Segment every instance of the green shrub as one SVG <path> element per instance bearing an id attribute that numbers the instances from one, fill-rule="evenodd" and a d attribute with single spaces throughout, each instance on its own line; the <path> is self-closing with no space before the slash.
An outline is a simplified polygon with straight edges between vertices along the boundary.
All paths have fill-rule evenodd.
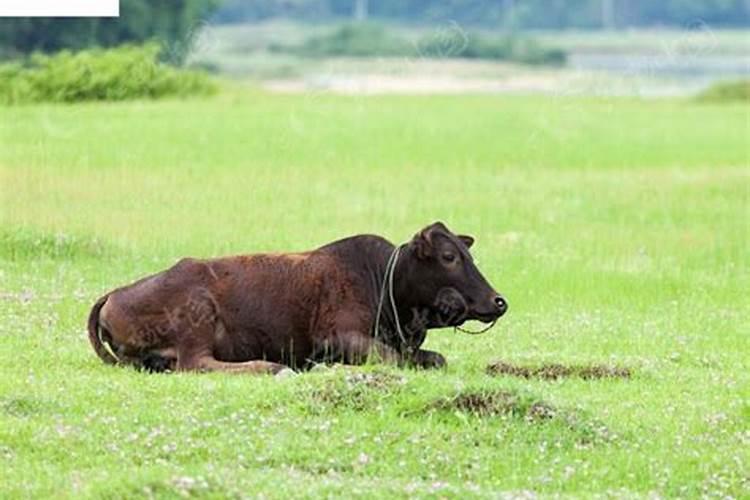
<path id="1" fill-rule="evenodd" d="M 413 53 L 413 48 L 409 42 L 396 36 L 389 34 L 382 26 L 371 24 L 347 24 L 338 28 L 333 33 L 309 37 L 302 45 L 294 46 L 273 45 L 269 48 L 273 51 L 284 51 L 310 57 L 341 56 L 361 57 L 376 56 L 405 56 Z"/>
<path id="2" fill-rule="evenodd" d="M 444 31 L 424 37 L 415 44 L 389 33 L 382 26 L 369 24 L 348 24 L 340 27 L 332 33 L 310 37 L 298 46 L 272 45 L 270 50 L 288 52 L 307 57 L 397 57 L 455 58 L 505 60 L 527 64 L 549 64 L 560 65 L 565 63 L 566 55 L 563 50 L 543 48 L 532 40 L 509 37 L 491 38 L 466 33 L 460 30 Z"/>
<path id="3" fill-rule="evenodd" d="M 548 65 L 561 66 L 565 64 L 567 60 L 567 54 L 563 49 L 542 47 L 533 40 L 527 39 L 522 39 L 514 42 L 512 55 L 510 59 L 516 62 L 532 65 Z"/>
<path id="4" fill-rule="evenodd" d="M 750 102 L 750 80 L 739 80 L 741 81 L 719 82 L 709 87 L 698 95 L 698 99 L 702 101 L 719 102 L 730 102 L 743 101 Z"/>
<path id="5" fill-rule="evenodd" d="M 158 62 L 160 47 L 154 43 L 141 46 L 123 46 L 112 49 L 93 49 L 73 53 L 65 51 L 52 55 L 35 54 L 23 64 L 15 63 L 0 65 L 0 103 L 43 102 L 113 101 L 144 98 L 153 99 L 170 96 L 204 95 L 215 92 L 216 84 L 203 72 L 183 70 Z"/>
<path id="6" fill-rule="evenodd" d="M 509 36 L 496 38 L 492 38 L 475 35 L 471 35 L 458 31 L 453 31 L 433 36 L 428 36 L 419 41 L 417 45 L 420 55 L 427 57 L 454 57 L 472 59 L 504 60 L 526 64 L 534 64 L 563 65 L 566 61 L 566 54 L 563 50 L 546 48 L 540 46 L 531 39 L 521 39 Z"/>

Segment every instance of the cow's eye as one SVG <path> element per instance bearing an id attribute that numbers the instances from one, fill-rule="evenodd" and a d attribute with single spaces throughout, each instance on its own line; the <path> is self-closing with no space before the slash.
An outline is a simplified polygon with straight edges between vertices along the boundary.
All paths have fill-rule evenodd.
<path id="1" fill-rule="evenodd" d="M 453 262 L 456 258 L 455 254 L 447 252 L 445 253 L 443 253 L 442 258 L 447 262 Z"/>

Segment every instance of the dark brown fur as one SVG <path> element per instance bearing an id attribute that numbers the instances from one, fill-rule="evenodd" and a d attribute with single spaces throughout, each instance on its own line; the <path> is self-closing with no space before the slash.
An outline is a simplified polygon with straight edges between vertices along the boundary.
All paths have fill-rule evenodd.
<path id="1" fill-rule="evenodd" d="M 357 364 L 374 354 L 386 362 L 407 363 L 428 367 L 445 365 L 442 355 L 419 349 L 428 328 L 460 324 L 469 319 L 489 321 L 505 313 L 506 304 L 475 268 L 468 250 L 473 238 L 455 235 L 439 222 L 424 229 L 401 249 L 394 280 L 394 296 L 405 339 L 396 335 L 395 316 L 387 301 L 383 306 L 378 333 L 373 330 L 388 259 L 396 247 L 379 236 L 363 235 L 341 240 L 310 252 L 295 254 L 263 254 L 212 259 L 183 259 L 169 269 L 108 293 L 95 303 L 88 321 L 89 337 L 96 352 L 105 362 L 131 364 L 151 370 L 214 370 L 261 373 L 275 373 L 286 367 L 302 368 L 313 362 L 334 361 Z"/>

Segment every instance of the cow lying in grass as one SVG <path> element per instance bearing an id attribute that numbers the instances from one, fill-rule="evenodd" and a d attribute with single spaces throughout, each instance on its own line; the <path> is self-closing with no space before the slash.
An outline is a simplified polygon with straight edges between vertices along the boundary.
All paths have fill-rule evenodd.
<path id="1" fill-rule="evenodd" d="M 411 241 L 397 247 L 378 235 L 360 235 L 344 239 L 306 253 L 248 255 L 205 260 L 183 259 L 167 270 L 108 293 L 94 304 L 88 320 L 89 338 L 98 356 L 107 363 L 135 365 L 152 371 L 181 370 L 276 373 L 288 367 L 303 368 L 317 362 L 361 363 L 373 355 L 386 362 L 427 367 L 443 367 L 446 359 L 438 353 L 420 349 L 429 328 L 460 325 L 470 319 L 493 323 L 508 310 L 506 301 L 489 285 L 474 263 L 468 250 L 474 240 L 471 236 L 455 235 L 439 221 L 418 232 Z"/>

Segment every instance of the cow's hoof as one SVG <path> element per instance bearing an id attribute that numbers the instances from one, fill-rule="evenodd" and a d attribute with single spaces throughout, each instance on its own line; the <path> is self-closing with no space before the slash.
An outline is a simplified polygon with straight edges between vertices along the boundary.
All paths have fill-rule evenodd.
<path id="1" fill-rule="evenodd" d="M 290 368 L 284 368 L 275 374 L 275 378 L 282 379 L 283 379 L 295 377 L 299 374 L 297 372 Z"/>
<path id="2" fill-rule="evenodd" d="M 415 354 L 413 361 L 416 366 L 425 369 L 441 369 L 446 368 L 447 362 L 444 356 L 437 352 L 424 350 L 418 350 Z"/>

